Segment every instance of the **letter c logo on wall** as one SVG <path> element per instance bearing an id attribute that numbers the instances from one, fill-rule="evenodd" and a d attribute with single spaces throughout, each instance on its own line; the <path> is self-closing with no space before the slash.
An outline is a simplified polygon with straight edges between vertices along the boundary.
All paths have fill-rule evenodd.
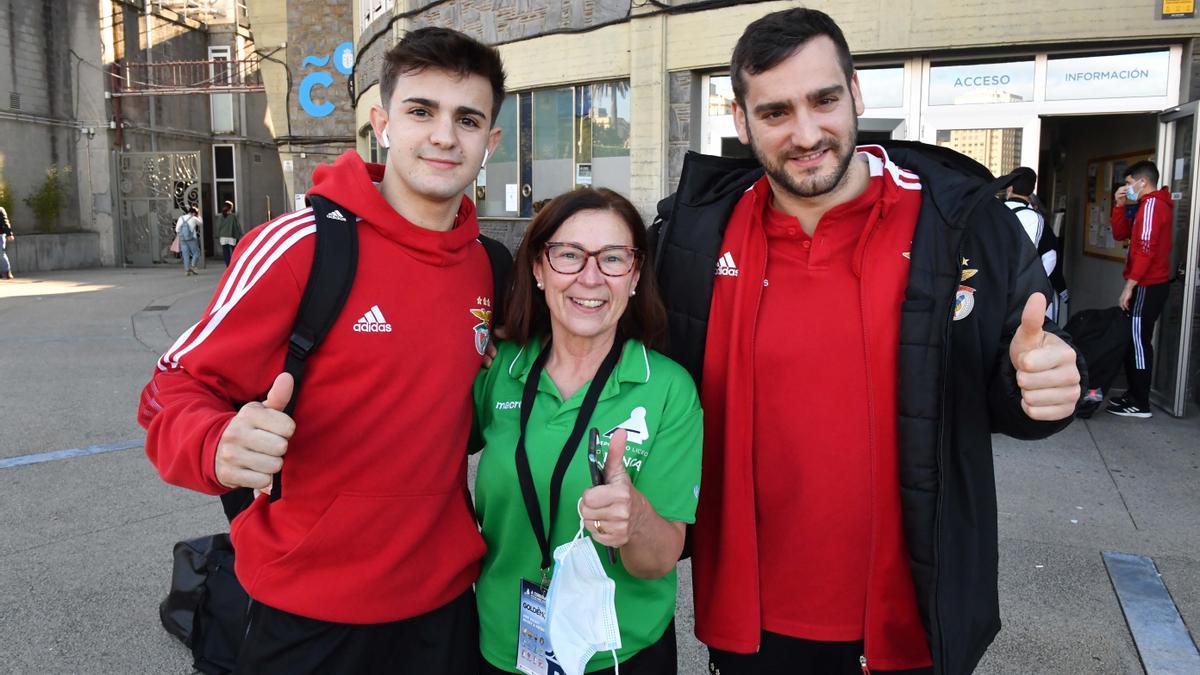
<path id="1" fill-rule="evenodd" d="M 313 91 L 315 87 L 329 88 L 333 83 L 333 76 L 325 71 L 315 71 L 306 75 L 300 83 L 298 95 L 300 105 L 306 114 L 318 118 L 330 115 L 335 109 L 335 104 L 327 100 L 317 104 L 313 98 Z M 348 76 L 353 72 L 354 60 L 353 46 L 351 42 L 343 42 L 334 49 L 331 55 L 322 57 L 308 56 L 302 61 L 302 68 L 313 67 L 323 68 L 328 66 L 332 56 L 333 66 L 342 75 Z"/>

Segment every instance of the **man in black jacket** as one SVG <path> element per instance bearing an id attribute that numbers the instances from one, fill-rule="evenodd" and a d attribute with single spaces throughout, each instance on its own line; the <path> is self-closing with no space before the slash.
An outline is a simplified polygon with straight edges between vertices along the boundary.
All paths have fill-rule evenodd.
<path id="1" fill-rule="evenodd" d="M 688 155 L 677 193 L 660 204 L 655 263 L 669 311 L 672 356 L 693 373 L 706 410 L 704 481 L 692 542 L 697 636 L 709 646 L 711 667 L 718 673 L 970 672 L 998 630 L 996 506 L 990 432 L 1030 439 L 1046 437 L 1068 424 L 1080 393 L 1082 362 L 1044 312 L 1051 292 L 1035 250 L 1009 211 L 992 196 L 1005 187 L 978 164 L 949 150 L 914 144 L 855 147 L 862 98 L 845 38 L 830 17 L 804 8 L 770 14 L 748 26 L 734 51 L 731 67 L 738 135 L 753 148 L 757 162 Z"/>

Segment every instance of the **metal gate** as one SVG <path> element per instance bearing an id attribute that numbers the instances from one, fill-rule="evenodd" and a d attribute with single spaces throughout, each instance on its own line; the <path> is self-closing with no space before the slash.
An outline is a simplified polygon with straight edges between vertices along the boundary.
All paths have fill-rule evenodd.
<path id="1" fill-rule="evenodd" d="M 118 154 L 118 175 L 120 194 L 119 213 L 125 264 L 135 266 L 149 266 L 156 263 L 174 262 L 175 258 L 169 248 L 175 236 L 174 225 L 179 216 L 189 207 L 201 205 L 201 170 L 200 151 L 190 152 L 123 152 Z M 204 237 L 201 233 L 201 265 L 205 260 L 203 245 Z"/>

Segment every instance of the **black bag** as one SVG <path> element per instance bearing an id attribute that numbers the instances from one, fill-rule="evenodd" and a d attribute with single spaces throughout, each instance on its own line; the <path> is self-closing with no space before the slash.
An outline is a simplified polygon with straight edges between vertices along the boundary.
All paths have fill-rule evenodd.
<path id="1" fill-rule="evenodd" d="M 1087 364 L 1089 386 L 1107 393 L 1122 368 L 1125 355 L 1131 344 L 1131 330 L 1129 318 L 1118 306 L 1105 309 L 1090 309 L 1073 314 L 1064 327 Z M 1099 402 L 1081 402 L 1077 415 L 1086 418 L 1099 406 Z"/>
<path id="2" fill-rule="evenodd" d="M 192 649 L 196 668 L 209 675 L 223 675 L 232 671 L 244 636 L 249 597 L 234 575 L 234 553 L 228 534 L 222 533 L 176 543 L 171 591 L 160 606 L 160 618 L 165 629 Z M 357 216 L 327 199 L 313 195 L 310 199 L 316 222 L 316 248 L 308 281 L 294 322 L 284 369 L 294 377 L 294 393 L 285 412 L 291 416 L 301 386 L 307 357 L 318 347 L 339 314 L 353 284 L 357 265 Z M 491 265 L 494 286 L 493 327 L 502 321 L 504 297 L 508 290 L 513 257 L 502 243 L 480 235 Z M 226 517 L 231 521 L 254 501 L 254 491 L 241 487 L 220 496 Z M 281 473 L 275 476 L 270 499 L 275 502 L 282 494 Z"/>
<path id="3" fill-rule="evenodd" d="M 250 598 L 237 580 L 234 571 L 234 555 L 228 534 L 222 533 L 179 542 L 174 546 L 173 557 L 172 589 L 160 605 L 160 618 L 164 628 L 191 649 L 194 659 L 194 668 L 208 675 L 221 675 L 232 672 L 245 630 L 245 618 Z"/>

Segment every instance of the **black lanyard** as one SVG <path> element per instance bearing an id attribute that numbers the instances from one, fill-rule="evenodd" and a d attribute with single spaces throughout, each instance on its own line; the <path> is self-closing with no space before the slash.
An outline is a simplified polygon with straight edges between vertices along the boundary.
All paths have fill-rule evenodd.
<path id="1" fill-rule="evenodd" d="M 520 418 L 520 432 L 515 451 L 517 475 L 532 528 L 539 544 L 542 558 L 541 569 L 548 570 L 551 564 L 550 534 L 552 533 L 563 480 L 568 466 L 578 446 L 597 404 L 601 391 L 615 367 L 621 353 L 621 341 L 614 338 L 614 343 L 591 382 L 580 407 L 571 433 L 563 447 L 551 478 L 550 488 L 549 529 L 544 527 L 538 498 L 525 445 L 526 429 L 535 400 L 540 379 L 550 352 L 549 340 L 530 369 L 523 391 Z"/>

